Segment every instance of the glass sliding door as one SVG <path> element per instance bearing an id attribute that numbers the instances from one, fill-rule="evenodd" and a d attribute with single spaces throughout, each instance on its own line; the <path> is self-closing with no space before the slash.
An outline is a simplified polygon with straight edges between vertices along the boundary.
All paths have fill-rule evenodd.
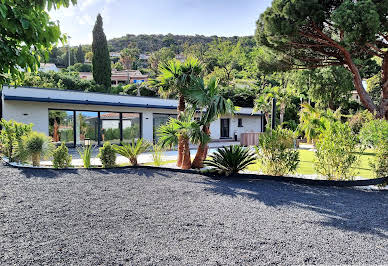
<path id="1" fill-rule="evenodd" d="M 120 113 L 108 112 L 101 112 L 100 115 L 100 131 L 101 129 L 100 143 L 102 146 L 105 141 L 108 141 L 113 144 L 119 144 L 121 141 L 121 135 L 120 130 L 121 126 L 120 119 Z"/>
<path id="2" fill-rule="evenodd" d="M 99 122 L 98 124 L 99 119 L 98 112 L 78 111 L 76 111 L 76 144 L 79 145 L 84 145 L 84 141 L 86 137 L 87 138 L 91 140 L 91 145 L 96 145 L 98 142 L 98 128 Z"/>
<path id="3" fill-rule="evenodd" d="M 52 138 L 55 144 L 59 144 L 64 143 L 69 146 L 74 146 L 74 111 L 66 110 L 49 110 L 49 134 Z"/>
<path id="4" fill-rule="evenodd" d="M 141 124 L 140 119 L 141 115 L 138 113 L 122 113 L 122 138 L 123 142 L 128 142 L 133 139 L 137 140 L 137 139 L 141 137 Z"/>

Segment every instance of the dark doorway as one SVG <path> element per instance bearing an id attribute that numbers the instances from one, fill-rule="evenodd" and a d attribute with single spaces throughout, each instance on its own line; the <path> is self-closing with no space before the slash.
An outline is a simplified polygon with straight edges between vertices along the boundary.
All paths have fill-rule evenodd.
<path id="1" fill-rule="evenodd" d="M 219 137 L 224 138 L 228 138 L 230 137 L 229 133 L 230 129 L 229 127 L 230 125 L 230 119 L 223 119 L 219 120 L 221 121 L 221 136 Z"/>

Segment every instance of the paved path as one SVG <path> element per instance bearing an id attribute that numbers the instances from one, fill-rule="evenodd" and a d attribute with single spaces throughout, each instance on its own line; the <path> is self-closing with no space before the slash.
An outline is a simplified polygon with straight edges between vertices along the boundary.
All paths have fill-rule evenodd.
<path id="1" fill-rule="evenodd" d="M 137 169 L 92 170 L 76 169 L 62 171 L 31 169 L 21 170 L 0 166 L 0 265 L 202 265 L 325 264 L 353 264 L 366 265 L 388 263 L 388 192 L 366 191 L 358 189 L 313 187 L 268 181 L 213 180 L 199 175 Z"/>

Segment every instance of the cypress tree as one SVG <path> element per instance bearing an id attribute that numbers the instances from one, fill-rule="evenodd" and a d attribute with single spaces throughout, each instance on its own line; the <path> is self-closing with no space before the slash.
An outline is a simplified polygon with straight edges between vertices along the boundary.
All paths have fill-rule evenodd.
<path id="1" fill-rule="evenodd" d="M 81 45 L 79 45 L 77 51 L 76 55 L 76 59 L 77 63 L 84 63 L 85 59 L 85 56 Z"/>
<path id="2" fill-rule="evenodd" d="M 111 65 L 108 48 L 106 37 L 103 31 L 103 25 L 102 18 L 100 14 L 98 14 L 95 25 L 93 31 L 93 39 L 92 48 L 93 56 L 92 60 L 93 70 L 93 76 L 94 80 L 97 84 L 104 85 L 108 91 L 111 85 Z"/>

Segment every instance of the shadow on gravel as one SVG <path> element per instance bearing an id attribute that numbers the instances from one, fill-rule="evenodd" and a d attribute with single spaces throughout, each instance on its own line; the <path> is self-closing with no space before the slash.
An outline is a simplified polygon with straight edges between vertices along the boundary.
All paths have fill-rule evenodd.
<path id="1" fill-rule="evenodd" d="M 170 178 L 171 174 L 166 173 L 163 171 L 157 171 L 150 169 L 142 168 L 138 168 L 134 167 L 134 168 L 129 167 L 127 168 L 120 168 L 100 169 L 93 169 L 88 171 L 96 171 L 100 173 L 107 174 L 124 174 L 142 176 L 142 177 L 151 178 L 156 176 Z"/>
<path id="2" fill-rule="evenodd" d="M 352 188 L 326 187 L 317 187 L 280 182 L 269 181 L 229 180 L 217 180 L 209 178 L 201 181 L 194 181 L 205 185 L 205 190 L 218 195 L 223 195 L 233 197 L 245 197 L 262 202 L 266 205 L 275 207 L 286 206 L 310 210 L 320 214 L 321 218 L 319 222 L 310 222 L 329 227 L 334 227 L 346 231 L 353 231 L 372 234 L 388 239 L 388 191 L 375 191 Z"/>
<path id="3" fill-rule="evenodd" d="M 59 170 L 47 169 L 42 169 L 24 168 L 20 168 L 21 173 L 27 178 L 45 178 L 49 179 L 54 178 L 59 178 L 65 174 L 79 174 L 77 169 L 68 169 L 57 171 Z"/>

